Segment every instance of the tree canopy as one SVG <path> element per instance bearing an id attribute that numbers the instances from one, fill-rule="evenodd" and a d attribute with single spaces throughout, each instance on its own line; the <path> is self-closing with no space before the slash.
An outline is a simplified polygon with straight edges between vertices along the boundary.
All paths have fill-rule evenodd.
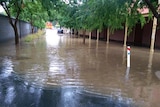
<path id="1" fill-rule="evenodd" d="M 146 22 L 145 17 L 137 10 L 138 8 L 141 9 L 145 6 L 145 7 L 149 6 L 144 1 L 140 0 L 69 0 L 66 4 L 65 8 L 61 9 L 65 11 L 65 13 L 60 13 L 60 16 L 58 16 L 59 21 L 64 23 L 61 23 L 63 26 L 70 27 L 77 29 L 86 29 L 90 30 L 97 29 L 101 30 L 107 27 L 114 30 L 115 29 L 119 29 L 123 28 L 125 22 L 126 23 L 127 22 L 128 27 L 131 28 L 137 24 L 135 23 L 141 23 L 142 27 Z M 156 0 L 152 0 L 154 1 L 150 2 L 156 9 Z"/>
<path id="2" fill-rule="evenodd" d="M 147 4 L 146 1 L 151 2 L 147 0 L 94 0 L 0 0 L 1 4 L 1 5 L 6 4 L 8 4 L 9 10 L 5 9 L 7 14 L 8 12 L 9 14 L 10 8 L 12 9 L 12 13 L 11 15 L 21 19 L 24 20 L 31 22 L 34 25 L 40 27 L 44 27 L 44 23 L 46 20 L 55 21 L 59 21 L 59 22 L 62 26 L 79 29 L 88 29 L 92 30 L 95 29 L 99 29 L 101 30 L 106 27 L 110 27 L 112 29 L 117 29 L 122 28 L 124 23 L 127 21 L 129 27 L 133 27 L 139 20 L 143 26 L 145 23 L 144 17 L 137 11 L 137 8 L 141 8 L 145 5 Z M 151 3 L 156 8 L 157 1 L 156 0 L 152 0 Z M 20 12 L 22 13 L 20 14 L 16 14 Z"/>
<path id="3" fill-rule="evenodd" d="M 49 18 L 48 19 L 48 14 L 47 12 L 42 5 L 40 1 L 41 0 L 36 0 L 32 2 L 26 2 L 26 3 L 21 14 L 20 15 L 20 19 L 23 20 L 30 22 L 32 26 L 35 26 L 39 28 L 43 28 L 45 27 L 45 23 Z"/>

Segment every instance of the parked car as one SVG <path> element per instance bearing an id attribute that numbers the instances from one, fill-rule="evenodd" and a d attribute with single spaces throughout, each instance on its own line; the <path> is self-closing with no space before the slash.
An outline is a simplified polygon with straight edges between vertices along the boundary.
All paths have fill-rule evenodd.
<path id="1" fill-rule="evenodd" d="M 57 33 L 62 34 L 63 34 L 63 29 L 59 29 L 58 28 Z"/>

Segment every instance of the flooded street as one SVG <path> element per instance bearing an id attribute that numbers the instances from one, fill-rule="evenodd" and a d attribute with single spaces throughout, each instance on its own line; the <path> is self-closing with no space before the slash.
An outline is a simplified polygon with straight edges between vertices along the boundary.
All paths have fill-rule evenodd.
<path id="1" fill-rule="evenodd" d="M 160 107 L 160 50 L 156 50 L 153 54 L 149 52 L 149 48 L 135 47 L 131 47 L 131 68 L 126 68 L 126 48 L 121 44 L 114 43 L 106 44 L 105 41 L 101 41 L 91 40 L 86 39 L 86 44 L 83 44 L 82 38 L 72 38 L 68 35 L 57 35 L 57 32 L 54 30 L 47 30 L 45 35 L 38 39 L 30 43 L 24 43 L 22 42 L 20 46 L 15 47 L 14 43 L 0 44 L 0 107 Z"/>

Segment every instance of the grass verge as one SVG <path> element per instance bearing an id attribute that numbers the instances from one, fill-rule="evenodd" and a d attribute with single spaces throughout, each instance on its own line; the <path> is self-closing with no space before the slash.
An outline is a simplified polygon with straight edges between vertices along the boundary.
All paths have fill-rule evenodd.
<path id="1" fill-rule="evenodd" d="M 40 37 L 40 36 L 44 35 L 45 31 L 43 30 L 38 30 L 38 32 L 36 33 L 27 35 L 24 39 L 25 42 L 30 42 Z"/>

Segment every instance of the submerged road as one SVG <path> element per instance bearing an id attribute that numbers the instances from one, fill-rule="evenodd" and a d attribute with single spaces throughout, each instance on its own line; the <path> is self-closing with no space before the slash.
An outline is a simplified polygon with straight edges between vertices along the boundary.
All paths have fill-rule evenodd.
<path id="1" fill-rule="evenodd" d="M 131 47 L 131 68 L 129 69 L 126 68 L 126 49 L 120 44 L 113 43 L 107 44 L 103 41 L 96 42 L 96 40 L 90 40 L 86 39 L 86 44 L 83 44 L 83 38 L 72 38 L 68 35 L 58 35 L 56 30 L 46 30 L 46 34 L 40 38 L 32 42 L 28 43 L 23 42 L 16 48 L 13 43 L 0 44 L 0 107 L 160 107 L 160 65 L 160 51 L 156 49 L 155 53 L 150 53 L 148 48 Z"/>

